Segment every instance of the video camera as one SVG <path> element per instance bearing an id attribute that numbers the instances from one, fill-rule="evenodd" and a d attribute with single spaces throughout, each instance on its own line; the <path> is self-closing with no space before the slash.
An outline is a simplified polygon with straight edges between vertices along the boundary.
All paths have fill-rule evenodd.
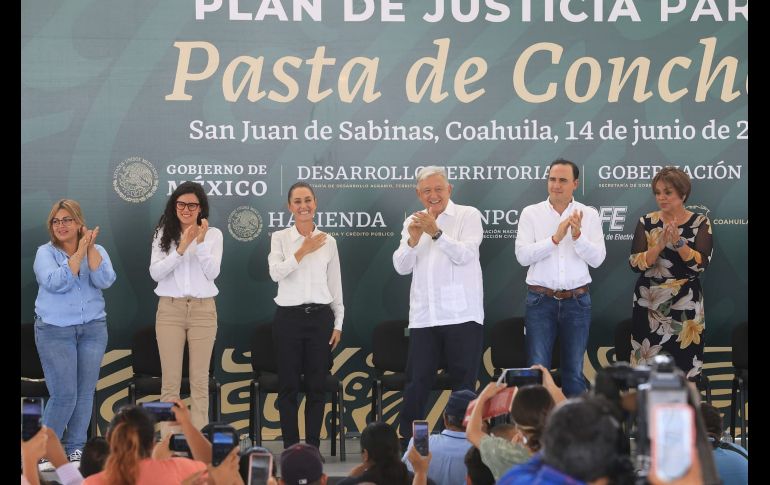
<path id="1" fill-rule="evenodd" d="M 621 453 L 628 453 L 634 464 L 638 484 L 646 484 L 648 475 L 653 472 L 665 482 L 672 481 L 685 475 L 692 465 L 692 449 L 696 448 L 701 467 L 704 483 L 708 485 L 721 483 L 715 468 L 711 450 L 699 408 L 699 396 L 696 390 L 692 389 L 682 371 L 676 367 L 672 358 L 667 355 L 654 356 L 651 366 L 643 365 L 632 367 L 627 362 L 620 362 L 598 371 L 593 393 L 602 395 L 615 404 L 618 411 L 626 416 Z"/>

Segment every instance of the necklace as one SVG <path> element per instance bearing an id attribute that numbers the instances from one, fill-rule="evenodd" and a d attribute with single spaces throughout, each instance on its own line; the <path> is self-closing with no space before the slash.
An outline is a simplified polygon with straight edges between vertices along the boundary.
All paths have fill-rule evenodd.
<path id="1" fill-rule="evenodd" d="M 667 224 L 671 222 L 676 222 L 677 226 L 683 223 L 687 220 L 687 212 L 685 209 L 681 214 L 680 216 L 675 217 L 670 220 L 666 220 L 666 218 L 664 218 L 664 214 L 663 211 L 659 211 L 660 213 L 660 220 L 665 224 Z"/>

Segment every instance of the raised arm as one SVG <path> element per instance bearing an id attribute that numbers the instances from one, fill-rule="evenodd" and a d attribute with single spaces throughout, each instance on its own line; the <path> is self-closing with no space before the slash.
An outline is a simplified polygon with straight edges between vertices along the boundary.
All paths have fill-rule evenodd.
<path id="1" fill-rule="evenodd" d="M 474 208 L 473 211 L 464 217 L 460 227 L 459 235 L 456 239 L 446 234 L 442 234 L 436 241 L 438 248 L 444 252 L 455 265 L 462 265 L 479 258 L 479 247 L 483 239 L 483 228 L 481 220 L 481 213 Z"/>

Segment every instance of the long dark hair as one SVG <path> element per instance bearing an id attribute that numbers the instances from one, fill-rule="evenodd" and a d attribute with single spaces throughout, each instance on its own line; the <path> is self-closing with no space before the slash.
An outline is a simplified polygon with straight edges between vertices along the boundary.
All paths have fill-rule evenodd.
<path id="1" fill-rule="evenodd" d="M 186 181 L 178 186 L 170 196 L 165 207 L 163 215 L 160 218 L 154 233 L 153 238 L 157 237 L 158 232 L 162 230 L 160 246 L 163 252 L 168 253 L 170 249 L 172 240 L 178 246 L 181 234 L 181 225 L 176 214 L 176 203 L 178 198 L 182 195 L 189 193 L 193 193 L 198 199 L 200 206 L 200 212 L 198 218 L 198 222 L 203 218 L 208 218 L 209 212 L 209 206 L 206 194 L 201 185 L 190 181 Z"/>
<path id="2" fill-rule="evenodd" d="M 385 422 L 372 422 L 362 431 L 360 439 L 361 449 L 367 451 L 369 459 L 373 464 L 368 470 L 371 475 L 370 479 L 379 485 L 407 485 L 411 483 L 407 468 L 401 461 L 400 445 L 395 429 Z"/>
<path id="3" fill-rule="evenodd" d="M 154 418 L 140 406 L 130 405 L 123 408 L 113 417 L 108 430 L 107 437 L 110 447 L 110 453 L 105 464 L 104 470 L 106 483 L 121 485 L 134 485 L 139 478 L 141 460 L 151 456 L 154 444 Z"/>

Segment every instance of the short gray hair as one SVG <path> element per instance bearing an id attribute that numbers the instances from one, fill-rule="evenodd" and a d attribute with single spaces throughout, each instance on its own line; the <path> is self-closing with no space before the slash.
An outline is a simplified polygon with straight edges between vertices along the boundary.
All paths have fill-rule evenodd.
<path id="1" fill-rule="evenodd" d="M 416 175 L 416 180 L 418 183 L 428 177 L 434 175 L 440 175 L 448 182 L 448 178 L 446 172 L 446 170 L 442 167 L 432 165 L 421 168 Z"/>

